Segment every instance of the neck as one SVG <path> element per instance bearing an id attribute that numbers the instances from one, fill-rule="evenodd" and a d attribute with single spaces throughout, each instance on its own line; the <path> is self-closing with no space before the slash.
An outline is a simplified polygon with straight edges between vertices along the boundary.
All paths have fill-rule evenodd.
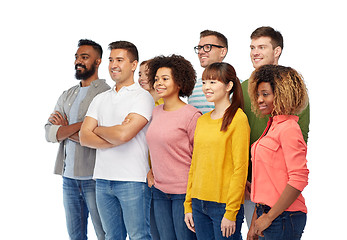
<path id="1" fill-rule="evenodd" d="M 126 87 L 131 85 L 135 83 L 133 77 L 131 77 L 125 80 L 120 82 L 116 82 L 116 91 L 118 92 L 122 87 Z"/>
<path id="2" fill-rule="evenodd" d="M 231 103 L 228 97 L 227 99 L 224 99 L 218 102 L 214 102 L 215 104 L 215 108 L 213 112 L 211 113 L 211 117 L 213 117 L 215 119 L 221 118 L 223 117 L 226 110 L 231 104 Z"/>
<path id="3" fill-rule="evenodd" d="M 178 96 L 174 96 L 170 97 L 164 98 L 163 97 L 164 103 L 163 109 L 166 111 L 173 111 L 177 110 L 186 105 Z"/>
<path id="4" fill-rule="evenodd" d="M 87 79 L 81 80 L 81 86 L 84 87 L 90 86 L 91 82 L 93 82 L 95 80 L 99 79 L 97 72 L 96 70 L 96 73 Z"/>

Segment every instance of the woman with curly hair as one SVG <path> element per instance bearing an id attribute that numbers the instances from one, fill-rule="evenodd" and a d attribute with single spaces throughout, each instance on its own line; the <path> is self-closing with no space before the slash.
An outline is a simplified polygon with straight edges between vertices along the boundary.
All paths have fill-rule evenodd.
<path id="1" fill-rule="evenodd" d="M 248 89 L 253 111 L 262 116 L 272 114 L 267 127 L 262 135 L 252 146 L 251 152 L 252 156 L 252 177 L 251 200 L 256 203 L 256 207 L 248 234 L 247 239 L 258 239 L 258 236 L 262 236 L 266 239 L 300 239 L 306 223 L 306 216 L 307 210 L 304 199 L 301 193 L 308 183 L 308 173 L 306 156 L 307 147 L 300 129 L 297 116 L 306 106 L 308 102 L 308 96 L 305 84 L 300 73 L 289 67 L 270 65 L 265 65 L 254 71 L 249 81 Z"/>
<path id="2" fill-rule="evenodd" d="M 247 177 L 248 167 L 250 129 L 247 118 L 243 110 L 243 95 L 241 85 L 234 69 L 229 63 L 214 63 L 206 67 L 202 76 L 202 89 L 207 101 L 214 103 L 215 109 L 199 118 L 197 124 L 194 139 L 194 147 L 191 167 L 189 174 L 185 205 L 185 221 L 189 229 L 196 232 L 198 239 L 237 239 L 241 239 L 241 227 L 243 220 L 243 211 L 244 191 Z"/>
<path id="3" fill-rule="evenodd" d="M 159 97 L 164 100 L 164 104 L 157 106 L 153 111 L 152 120 L 147 132 L 146 137 L 151 157 L 152 167 L 147 176 L 148 186 L 152 188 L 155 219 L 159 233 L 160 239 L 170 240 L 173 239 L 195 239 L 195 234 L 188 229 L 184 221 L 184 203 L 187 186 L 188 176 L 192 156 L 194 135 L 197 119 L 201 116 L 201 112 L 194 107 L 183 102 L 180 97 L 188 97 L 192 92 L 196 79 L 196 74 L 190 62 L 178 55 L 172 55 L 167 57 L 163 56 L 156 57 L 150 61 L 148 65 L 149 73 L 148 72 L 149 79 Z"/>

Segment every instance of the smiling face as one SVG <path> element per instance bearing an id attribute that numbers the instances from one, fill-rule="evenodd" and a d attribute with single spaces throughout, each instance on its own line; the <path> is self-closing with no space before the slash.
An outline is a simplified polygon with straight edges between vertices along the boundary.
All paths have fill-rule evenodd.
<path id="1" fill-rule="evenodd" d="M 270 83 L 268 82 L 262 82 L 258 85 L 257 94 L 257 101 L 259 110 L 263 116 L 264 115 L 272 114 L 274 107 L 273 103 L 274 99 L 274 94 Z"/>
<path id="2" fill-rule="evenodd" d="M 128 86 L 132 84 L 133 84 L 134 79 L 133 78 L 133 74 L 136 69 L 137 65 L 137 60 L 131 62 L 128 55 L 127 50 L 123 49 L 112 49 L 110 54 L 109 61 L 109 72 L 112 79 L 116 82 L 117 90 L 118 90 L 123 86 Z"/>
<path id="3" fill-rule="evenodd" d="M 205 68 L 206 67 L 211 64 L 215 62 L 222 62 L 227 53 L 227 49 L 224 47 L 225 48 L 212 47 L 211 51 L 207 52 L 206 52 L 202 49 L 199 50 L 198 55 L 201 67 Z M 221 45 L 221 44 L 217 37 L 212 35 L 210 36 L 202 37 L 198 45 L 201 46 L 205 46 L 203 45 L 208 44 Z"/>
<path id="4" fill-rule="evenodd" d="M 139 77 L 138 81 L 141 87 L 149 92 L 152 88 L 149 82 L 148 75 L 148 68 L 147 64 L 141 64 L 139 70 Z"/>
<path id="5" fill-rule="evenodd" d="M 281 47 L 279 47 L 273 48 L 270 37 L 258 37 L 260 38 L 252 39 L 250 47 L 251 49 L 250 55 L 253 66 L 256 69 L 264 65 L 270 64 L 273 65 L 278 65 L 278 60 L 281 53 Z"/>
<path id="6" fill-rule="evenodd" d="M 76 73 L 75 74 L 76 79 L 81 80 L 86 80 L 95 74 L 97 67 L 101 63 L 101 59 L 99 58 L 97 53 L 93 48 L 92 46 L 87 45 L 83 45 L 78 48 L 78 49 L 75 55 L 75 63 L 74 61 Z"/>
<path id="7" fill-rule="evenodd" d="M 156 75 L 154 81 L 154 86 L 153 86 L 157 93 L 159 97 L 163 98 L 163 99 L 167 98 L 176 97 L 178 98 L 180 89 L 176 83 L 175 82 L 172 75 L 171 69 L 166 67 L 162 67 L 157 70 Z"/>
<path id="8" fill-rule="evenodd" d="M 218 80 L 202 80 L 202 85 L 203 83 L 202 89 L 208 102 L 212 102 L 217 103 L 225 100 L 229 101 L 229 97 L 233 84 L 234 83 L 230 81 L 228 85 Z"/>

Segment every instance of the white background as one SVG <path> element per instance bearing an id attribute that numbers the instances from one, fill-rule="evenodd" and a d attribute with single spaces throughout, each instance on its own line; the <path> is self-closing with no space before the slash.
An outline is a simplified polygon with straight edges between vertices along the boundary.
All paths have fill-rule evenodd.
<path id="1" fill-rule="evenodd" d="M 346 21 L 345 4 L 341 1 L 215 1 L 32 1 L 2 1 L 0 8 L 1 86 L 0 102 L 1 110 L 1 199 L 1 224 L 0 239 L 67 239 L 62 199 L 61 178 L 52 174 L 58 145 L 45 142 L 44 125 L 61 92 L 78 83 L 74 78 L 74 56 L 79 38 L 88 38 L 100 43 L 104 49 L 103 62 L 99 71 L 99 78 L 105 78 L 112 85 L 107 69 L 108 55 L 107 44 L 119 40 L 128 40 L 138 46 L 141 61 L 162 54 L 180 54 L 192 62 L 199 76 L 203 73 L 193 49 L 198 43 L 200 31 L 207 29 L 220 31 L 229 39 L 229 52 L 225 60 L 234 66 L 240 79 L 247 80 L 253 69 L 249 56 L 250 33 L 260 26 L 271 26 L 281 31 L 284 37 L 284 48 L 279 64 L 296 68 L 304 77 L 309 91 L 311 111 L 311 120 L 308 146 L 309 186 L 303 191 L 308 207 L 308 222 L 302 239 L 336 239 L 344 235 L 346 210 L 345 203 L 346 186 L 345 171 L 347 158 L 343 151 L 346 146 L 346 121 L 344 116 L 346 107 Z M 90 231 L 90 239 L 95 239 L 93 231 Z"/>

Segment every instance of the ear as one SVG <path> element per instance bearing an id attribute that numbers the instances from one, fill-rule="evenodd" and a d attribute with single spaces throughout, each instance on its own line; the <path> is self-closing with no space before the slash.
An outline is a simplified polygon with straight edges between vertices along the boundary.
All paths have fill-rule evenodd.
<path id="1" fill-rule="evenodd" d="M 137 59 L 136 61 L 135 59 L 132 63 L 132 71 L 134 72 L 136 70 L 138 63 Z"/>
<path id="2" fill-rule="evenodd" d="M 274 55 L 276 59 L 277 57 L 277 60 L 280 56 L 282 52 L 282 48 L 279 46 L 277 46 L 274 50 Z"/>
<path id="3" fill-rule="evenodd" d="M 230 92 L 232 90 L 233 86 L 234 85 L 232 81 L 230 81 L 227 85 L 227 89 L 226 87 L 227 92 Z"/>
<path id="4" fill-rule="evenodd" d="M 221 52 L 221 58 L 224 59 L 227 54 L 228 50 L 226 47 L 224 47 Z"/>
<path id="5" fill-rule="evenodd" d="M 101 58 L 97 58 L 99 59 L 95 59 L 97 60 L 95 61 L 97 66 L 101 66 L 100 65 L 102 61 Z"/>

